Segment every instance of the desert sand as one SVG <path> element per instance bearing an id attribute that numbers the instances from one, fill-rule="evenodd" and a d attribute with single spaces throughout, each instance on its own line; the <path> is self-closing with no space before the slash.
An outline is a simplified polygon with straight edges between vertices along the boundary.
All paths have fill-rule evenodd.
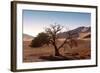
<path id="1" fill-rule="evenodd" d="M 55 56 L 54 57 L 55 51 L 52 45 L 46 46 L 48 45 L 43 45 L 42 47 L 34 48 L 30 47 L 30 45 L 31 41 L 26 41 L 28 40 L 25 41 L 24 39 L 23 44 L 23 62 L 34 62 L 49 61 L 53 61 L 58 60 L 56 61 L 61 60 L 78 60 L 91 59 L 91 43 L 90 38 L 88 39 L 77 39 L 78 46 L 76 47 L 70 48 L 67 44 L 62 47 L 59 51 L 60 51 L 60 53 L 63 57 L 60 58 L 59 56 L 59 58 Z M 58 45 L 64 41 L 61 39 L 59 44 Z"/>

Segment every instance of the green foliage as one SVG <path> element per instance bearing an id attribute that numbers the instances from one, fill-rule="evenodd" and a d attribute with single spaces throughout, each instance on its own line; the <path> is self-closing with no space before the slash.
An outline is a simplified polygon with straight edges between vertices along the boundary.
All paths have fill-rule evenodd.
<path id="1" fill-rule="evenodd" d="M 44 45 L 45 44 L 49 44 L 49 37 L 46 33 L 42 32 L 38 34 L 37 37 L 34 38 L 31 43 L 31 47 L 40 47 Z"/>

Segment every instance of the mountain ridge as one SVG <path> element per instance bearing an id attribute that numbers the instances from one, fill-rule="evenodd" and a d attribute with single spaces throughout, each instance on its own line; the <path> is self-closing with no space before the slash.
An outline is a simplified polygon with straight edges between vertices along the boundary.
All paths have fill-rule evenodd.
<path id="1" fill-rule="evenodd" d="M 87 33 L 91 32 L 91 27 L 88 27 L 82 26 L 77 28 L 76 28 L 72 30 L 70 30 L 66 32 L 64 32 L 58 33 L 58 37 L 61 38 L 65 38 L 69 36 L 69 33 L 72 37 L 77 38 L 80 36 L 80 33 Z"/>

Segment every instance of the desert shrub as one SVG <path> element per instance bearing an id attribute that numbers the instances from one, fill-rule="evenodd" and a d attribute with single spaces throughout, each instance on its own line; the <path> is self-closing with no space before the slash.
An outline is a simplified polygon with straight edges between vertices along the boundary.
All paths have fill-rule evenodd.
<path id="1" fill-rule="evenodd" d="M 40 47 L 44 45 L 44 44 L 48 44 L 49 42 L 49 37 L 46 33 L 42 32 L 38 34 L 37 37 L 34 38 L 31 43 L 31 47 Z"/>
<path id="2" fill-rule="evenodd" d="M 31 43 L 31 47 L 40 47 L 41 45 L 41 41 L 40 43 L 39 38 L 35 37 L 32 41 Z"/>

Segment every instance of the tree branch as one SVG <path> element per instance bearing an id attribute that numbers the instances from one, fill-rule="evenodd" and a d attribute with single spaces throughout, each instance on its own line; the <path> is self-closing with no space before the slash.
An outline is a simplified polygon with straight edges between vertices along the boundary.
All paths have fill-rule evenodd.
<path id="1" fill-rule="evenodd" d="M 66 45 L 67 41 L 67 37 L 64 41 L 58 48 L 59 49 L 64 46 L 65 43 Z"/>

